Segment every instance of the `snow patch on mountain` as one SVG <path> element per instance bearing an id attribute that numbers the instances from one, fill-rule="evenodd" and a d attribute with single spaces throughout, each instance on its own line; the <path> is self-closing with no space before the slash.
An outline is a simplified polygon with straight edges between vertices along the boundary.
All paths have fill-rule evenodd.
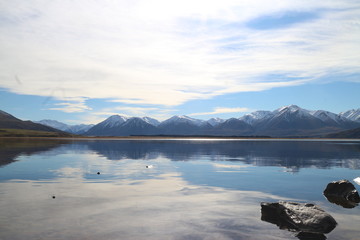
<path id="1" fill-rule="evenodd" d="M 76 134 L 82 134 L 87 131 L 92 127 L 95 125 L 93 124 L 87 124 L 69 125 L 55 120 L 47 119 L 43 119 L 45 120 L 36 121 L 36 123 L 37 123 L 54 128 L 65 132 Z"/>
<path id="2" fill-rule="evenodd" d="M 349 120 L 344 117 L 340 115 L 328 111 L 320 110 L 316 110 L 318 111 L 314 111 L 310 112 L 310 114 L 319 119 L 325 122 L 334 122 L 338 124 L 340 124 L 344 122 L 346 122 Z"/>
<path id="3" fill-rule="evenodd" d="M 310 119 L 314 117 L 310 114 L 310 111 L 299 107 L 300 106 L 294 105 L 290 105 L 288 106 L 282 107 L 278 109 L 273 112 L 274 114 L 273 118 L 280 118 L 280 117 L 288 121 L 292 121 L 290 120 L 295 117 L 301 119 Z"/>
<path id="4" fill-rule="evenodd" d="M 130 118 L 120 126 L 123 127 L 137 127 L 142 128 L 146 125 L 148 124 L 152 125 L 151 124 L 145 121 L 144 118 L 136 117 L 132 117 Z"/>
<path id="5" fill-rule="evenodd" d="M 207 123 L 208 123 L 212 126 L 215 127 L 213 126 L 217 126 L 222 123 L 226 121 L 225 120 L 220 118 L 212 118 L 208 120 Z"/>
<path id="6" fill-rule="evenodd" d="M 154 126 L 158 126 L 160 123 L 159 121 L 153 118 L 148 117 L 144 117 L 141 119 L 145 121 L 145 122 L 150 124 Z"/>
<path id="7" fill-rule="evenodd" d="M 104 127 L 114 127 L 119 126 L 128 120 L 130 118 L 123 116 L 117 115 L 113 115 L 108 118 L 100 123 L 98 124 L 101 125 Z"/>
<path id="8" fill-rule="evenodd" d="M 256 123 L 261 120 L 270 118 L 274 116 L 273 112 L 269 111 L 265 111 L 261 110 L 260 111 L 256 111 L 245 115 L 244 116 L 239 118 L 241 120 L 251 125 L 255 124 Z"/>
<path id="9" fill-rule="evenodd" d="M 358 109 L 354 109 L 343 112 L 342 111 L 339 115 L 344 117 L 352 121 L 360 122 L 360 108 Z"/>
<path id="10" fill-rule="evenodd" d="M 47 119 L 43 119 L 45 120 L 35 121 L 33 122 L 37 123 L 51 127 L 52 127 L 59 130 L 63 131 L 67 131 L 68 130 L 70 126 L 61 122 L 55 120 Z"/>
<path id="11" fill-rule="evenodd" d="M 183 115 L 180 116 L 176 115 L 162 122 L 161 125 L 165 125 L 173 123 L 173 124 L 182 123 L 186 123 L 191 124 L 197 126 L 202 126 L 206 124 L 206 121 L 198 119 L 196 119 Z"/>
<path id="12" fill-rule="evenodd" d="M 285 106 L 278 109 L 274 111 L 274 114 L 294 113 L 298 114 L 298 116 L 306 116 L 311 115 L 309 110 L 304 109 L 299 107 L 300 106 L 294 105 L 288 105 L 290 106 Z"/>

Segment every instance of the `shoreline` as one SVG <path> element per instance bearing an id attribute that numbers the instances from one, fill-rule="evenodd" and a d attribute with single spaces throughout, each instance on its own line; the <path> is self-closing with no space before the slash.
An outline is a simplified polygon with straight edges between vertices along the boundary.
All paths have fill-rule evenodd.
<path id="1" fill-rule="evenodd" d="M 105 136 L 93 137 L 82 136 L 66 137 L 36 137 L 32 136 L 26 137 L 20 137 L 12 136 L 6 137 L 0 136 L 0 140 L 13 139 L 20 139 L 24 140 L 26 139 L 33 140 L 37 139 L 56 140 L 79 141 L 85 141 L 108 140 L 120 140 L 124 141 L 128 140 L 139 141 L 161 141 L 159 140 L 168 141 L 224 141 L 310 141 L 325 141 L 356 142 L 360 142 L 360 139 L 352 138 L 334 138 L 306 137 L 251 137 L 243 136 L 245 137 L 227 136 L 119 136 L 109 137 Z"/>

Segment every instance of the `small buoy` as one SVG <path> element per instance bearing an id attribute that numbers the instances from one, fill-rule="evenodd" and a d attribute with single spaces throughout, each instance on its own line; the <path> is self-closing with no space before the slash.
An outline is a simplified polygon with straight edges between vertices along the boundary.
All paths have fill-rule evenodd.
<path id="1" fill-rule="evenodd" d="M 56 198 L 54 194 L 52 197 L 54 200 Z"/>
<path id="2" fill-rule="evenodd" d="M 98 175 L 100 175 L 100 172 L 97 172 Z"/>

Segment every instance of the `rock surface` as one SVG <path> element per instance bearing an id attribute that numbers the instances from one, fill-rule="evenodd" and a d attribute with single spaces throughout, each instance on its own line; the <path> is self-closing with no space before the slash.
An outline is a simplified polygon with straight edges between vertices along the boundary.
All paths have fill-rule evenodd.
<path id="1" fill-rule="evenodd" d="M 261 214 L 262 212 L 261 220 L 269 222 L 277 225 L 281 229 L 286 229 L 292 231 L 299 232 L 303 234 L 306 233 L 319 235 L 330 232 L 336 227 L 337 223 L 333 217 L 317 206 L 313 204 L 306 204 L 291 202 L 280 202 L 276 203 L 261 203 Z"/>
<path id="2" fill-rule="evenodd" d="M 342 206 L 345 208 L 352 208 L 356 206 L 357 206 L 360 201 L 360 197 L 355 187 L 352 183 L 347 180 L 338 180 L 340 181 L 336 181 L 329 183 L 323 193 L 326 198 L 331 202 Z"/>

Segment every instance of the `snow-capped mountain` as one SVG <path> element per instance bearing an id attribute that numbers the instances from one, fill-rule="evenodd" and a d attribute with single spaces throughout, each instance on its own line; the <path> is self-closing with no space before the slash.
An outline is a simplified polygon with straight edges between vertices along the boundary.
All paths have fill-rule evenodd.
<path id="1" fill-rule="evenodd" d="M 113 132 L 117 135 L 125 136 L 130 135 L 152 135 L 157 133 L 157 128 L 153 125 L 145 121 L 144 118 L 134 117 L 132 117 L 118 127 L 113 130 Z"/>
<path id="2" fill-rule="evenodd" d="M 313 116 L 320 119 L 324 122 L 330 125 L 335 126 L 341 127 L 354 128 L 358 126 L 358 124 L 354 123 L 355 122 L 339 114 L 337 114 L 327 111 L 322 110 L 318 110 L 316 111 L 310 112 Z"/>
<path id="3" fill-rule="evenodd" d="M 337 114 L 329 112 L 330 111 L 318 110 L 317 110 L 315 111 L 310 112 L 310 114 L 317 118 L 321 119 L 322 121 L 327 122 L 331 121 L 337 123 L 337 122 L 341 122 L 341 120 L 346 119 Z"/>
<path id="4" fill-rule="evenodd" d="M 207 123 L 208 123 L 212 126 L 214 127 L 224 122 L 225 122 L 225 120 L 220 118 L 212 118 L 208 120 Z"/>
<path id="5" fill-rule="evenodd" d="M 158 125 L 161 123 L 157 120 L 149 117 L 138 118 L 140 117 L 129 117 L 118 115 L 113 115 L 96 125 L 91 128 L 84 134 L 90 136 L 119 136 L 140 135 L 144 135 L 157 134 L 156 130 Z"/>
<path id="6" fill-rule="evenodd" d="M 114 127 L 119 126 L 128 120 L 129 118 L 125 116 L 115 115 L 113 115 L 108 118 L 100 123 L 102 127 Z"/>
<path id="7" fill-rule="evenodd" d="M 160 125 L 175 124 L 184 124 L 184 123 L 197 126 L 201 126 L 206 125 L 206 121 L 192 118 L 184 115 L 180 116 L 176 115 L 162 122 L 161 123 Z"/>
<path id="8" fill-rule="evenodd" d="M 288 106 L 282 107 L 272 112 L 273 116 L 267 119 L 264 119 L 259 122 L 256 131 L 258 133 L 274 136 L 290 136 L 294 134 L 294 136 L 298 135 L 302 135 L 317 134 L 313 132 L 326 127 L 326 124 L 322 120 L 311 115 L 309 110 L 303 109 L 295 105 Z"/>
<path id="9" fill-rule="evenodd" d="M 203 120 L 196 119 L 186 116 L 174 116 L 162 122 L 158 125 L 159 132 L 160 134 L 173 135 L 192 135 L 201 134 L 205 132 L 205 130 L 212 127 L 210 124 Z"/>
<path id="10" fill-rule="evenodd" d="M 37 121 L 35 122 L 37 123 L 54 128 L 65 132 L 76 134 L 82 134 L 89 130 L 89 129 L 95 125 L 91 124 L 69 125 L 55 120 L 45 119 L 43 120 Z"/>
<path id="11" fill-rule="evenodd" d="M 157 126 L 161 123 L 159 121 L 153 118 L 147 117 L 143 117 L 142 119 L 146 122 L 154 126 Z"/>
<path id="12" fill-rule="evenodd" d="M 45 119 L 44 120 L 36 121 L 35 122 L 43 125 L 52 127 L 56 129 L 64 131 L 68 130 L 69 126 L 70 125 L 65 124 L 55 120 Z"/>
<path id="13" fill-rule="evenodd" d="M 226 120 L 222 123 L 212 128 L 211 132 L 215 135 L 222 135 L 233 136 L 240 135 L 244 136 L 247 135 L 251 135 L 254 131 L 253 127 L 249 124 L 244 121 L 237 118 L 231 118 Z"/>
<path id="14" fill-rule="evenodd" d="M 83 134 L 88 135 L 97 136 L 95 135 L 102 136 L 117 136 L 115 135 L 114 134 L 114 129 L 115 129 L 120 126 L 129 119 L 128 117 L 117 115 L 113 115 L 103 121 L 95 125 L 86 132 Z"/>
<path id="15" fill-rule="evenodd" d="M 276 117 L 283 116 L 286 120 L 287 118 L 287 117 L 295 115 L 300 118 L 307 118 L 311 117 L 310 111 L 299 107 L 300 106 L 294 105 L 288 105 L 290 106 L 285 106 L 275 110 L 273 113 L 275 118 Z M 288 120 L 290 120 L 289 118 Z"/>
<path id="16" fill-rule="evenodd" d="M 261 111 L 256 111 L 252 113 L 247 114 L 242 117 L 238 118 L 241 120 L 251 125 L 254 125 L 260 121 L 266 119 L 273 117 L 273 112 L 269 111 L 263 111 L 259 110 Z"/>
<path id="17" fill-rule="evenodd" d="M 360 122 L 360 108 L 358 109 L 354 109 L 343 112 L 342 111 L 339 115 L 344 117 L 352 121 L 359 122 Z"/>

